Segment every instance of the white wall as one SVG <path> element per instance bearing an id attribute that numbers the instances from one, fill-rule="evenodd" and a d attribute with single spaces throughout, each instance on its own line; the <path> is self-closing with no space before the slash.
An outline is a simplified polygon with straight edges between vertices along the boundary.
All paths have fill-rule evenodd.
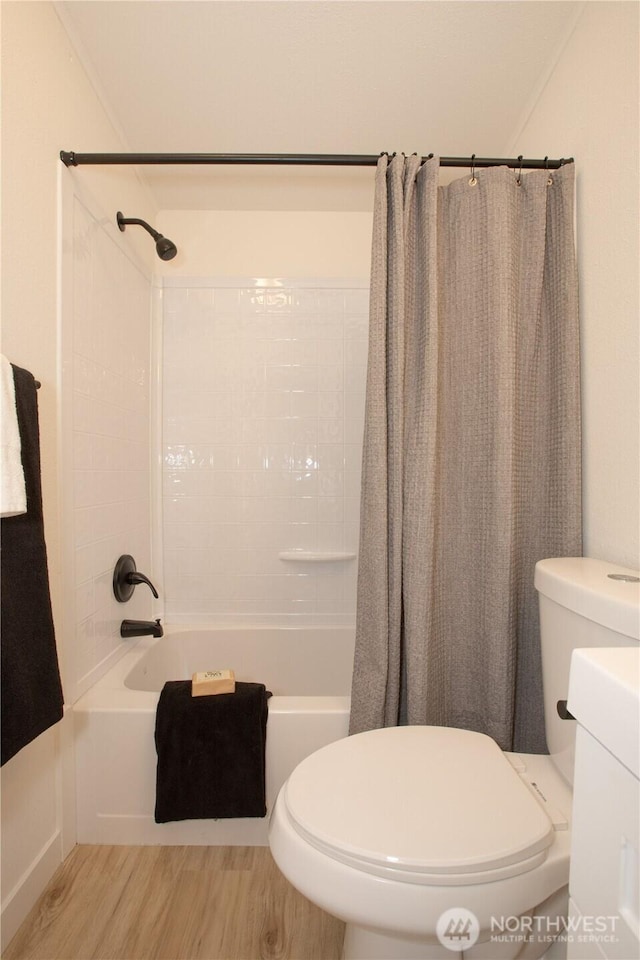
<path id="1" fill-rule="evenodd" d="M 125 147 L 107 117 L 50 2 L 3 2 L 0 6 L 2 21 L 2 350 L 12 362 L 30 369 L 42 383 L 39 397 L 44 511 L 53 607 L 59 649 L 64 669 L 65 617 L 63 598 L 62 530 L 58 424 L 59 408 L 57 302 L 57 180 L 60 149 L 91 150 L 121 150 Z M 65 721 L 45 733 L 2 768 L 2 941 L 7 943 L 74 839 L 73 779 L 68 750 L 73 743 L 67 714 Z M 105 211 L 123 210 L 131 215 L 153 220 L 154 208 L 132 170 L 82 168 L 70 174 L 88 183 Z M 132 237 L 150 264 L 154 246 Z M 63 685 L 69 686 L 63 670 Z"/>
<path id="2" fill-rule="evenodd" d="M 179 252 L 175 259 L 162 264 L 161 271 L 166 277 L 216 277 L 361 278 L 368 279 L 370 271 L 372 216 L 369 212 L 230 210 L 203 211 L 183 210 L 163 210 L 158 217 L 158 229 L 176 244 Z M 371 185 L 371 205 L 373 205 L 373 179 Z"/>
<path id="3" fill-rule="evenodd" d="M 539 98 L 512 145 L 510 155 L 575 156 L 577 180 L 577 231 L 582 347 L 584 554 L 633 567 L 639 566 L 639 392 L 638 211 L 639 164 L 638 91 L 638 4 L 623 2 L 586 2 L 577 26 Z"/>

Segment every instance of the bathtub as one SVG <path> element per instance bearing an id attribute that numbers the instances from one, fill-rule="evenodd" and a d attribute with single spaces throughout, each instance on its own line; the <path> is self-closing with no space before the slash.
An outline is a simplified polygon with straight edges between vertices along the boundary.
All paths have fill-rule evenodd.
<path id="1" fill-rule="evenodd" d="M 267 730 L 266 763 L 267 808 L 270 812 L 279 789 L 296 765 L 307 755 L 326 744 L 347 735 L 354 638 L 353 627 L 227 628 L 168 628 L 161 639 L 143 638 L 74 705 L 78 842 L 99 844 L 238 845 L 267 845 L 268 816 L 262 819 L 195 820 L 156 824 L 154 820 L 156 757 L 154 739 L 155 714 L 160 690 L 167 680 L 187 679 L 198 670 L 233 668 L 237 680 L 263 682 L 271 692 Z"/>

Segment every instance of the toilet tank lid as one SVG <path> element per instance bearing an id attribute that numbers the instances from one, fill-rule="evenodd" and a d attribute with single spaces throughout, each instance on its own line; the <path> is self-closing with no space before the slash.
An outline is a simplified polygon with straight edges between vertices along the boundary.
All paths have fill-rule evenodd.
<path id="1" fill-rule="evenodd" d="M 611 579 L 610 574 L 639 578 L 640 573 L 636 570 L 596 559 L 583 557 L 565 557 L 541 560 L 536 564 L 534 582 L 539 593 L 583 617 L 600 624 L 629 638 L 640 639 L 640 582 L 616 579 Z"/>

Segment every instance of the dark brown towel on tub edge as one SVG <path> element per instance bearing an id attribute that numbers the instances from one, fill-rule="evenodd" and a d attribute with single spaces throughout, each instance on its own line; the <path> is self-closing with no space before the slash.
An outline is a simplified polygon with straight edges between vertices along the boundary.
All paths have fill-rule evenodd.
<path id="1" fill-rule="evenodd" d="M 234 693 L 192 697 L 190 680 L 167 682 L 161 692 L 156 715 L 155 741 L 158 758 L 157 768 L 155 821 L 159 823 L 177 820 L 218 818 L 261 817 L 266 816 L 265 781 L 265 754 L 268 692 L 263 684 L 238 682 Z"/>
<path id="2" fill-rule="evenodd" d="M 41 488 L 39 431 L 36 383 L 30 372 L 13 365 L 16 405 L 27 498 L 27 513 L 1 519 L 1 606 L 2 628 L 1 659 L 1 763 L 5 764 L 21 749 L 63 717 L 63 700 L 50 598 L 46 548 L 44 533 Z"/>

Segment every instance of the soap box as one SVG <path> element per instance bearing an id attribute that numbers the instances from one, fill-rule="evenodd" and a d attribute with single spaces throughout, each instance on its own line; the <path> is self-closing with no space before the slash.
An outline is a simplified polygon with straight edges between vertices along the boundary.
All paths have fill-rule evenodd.
<path id="1" fill-rule="evenodd" d="M 192 675 L 192 697 L 236 692 L 235 691 L 235 675 L 233 670 L 227 669 L 197 672 Z"/>

